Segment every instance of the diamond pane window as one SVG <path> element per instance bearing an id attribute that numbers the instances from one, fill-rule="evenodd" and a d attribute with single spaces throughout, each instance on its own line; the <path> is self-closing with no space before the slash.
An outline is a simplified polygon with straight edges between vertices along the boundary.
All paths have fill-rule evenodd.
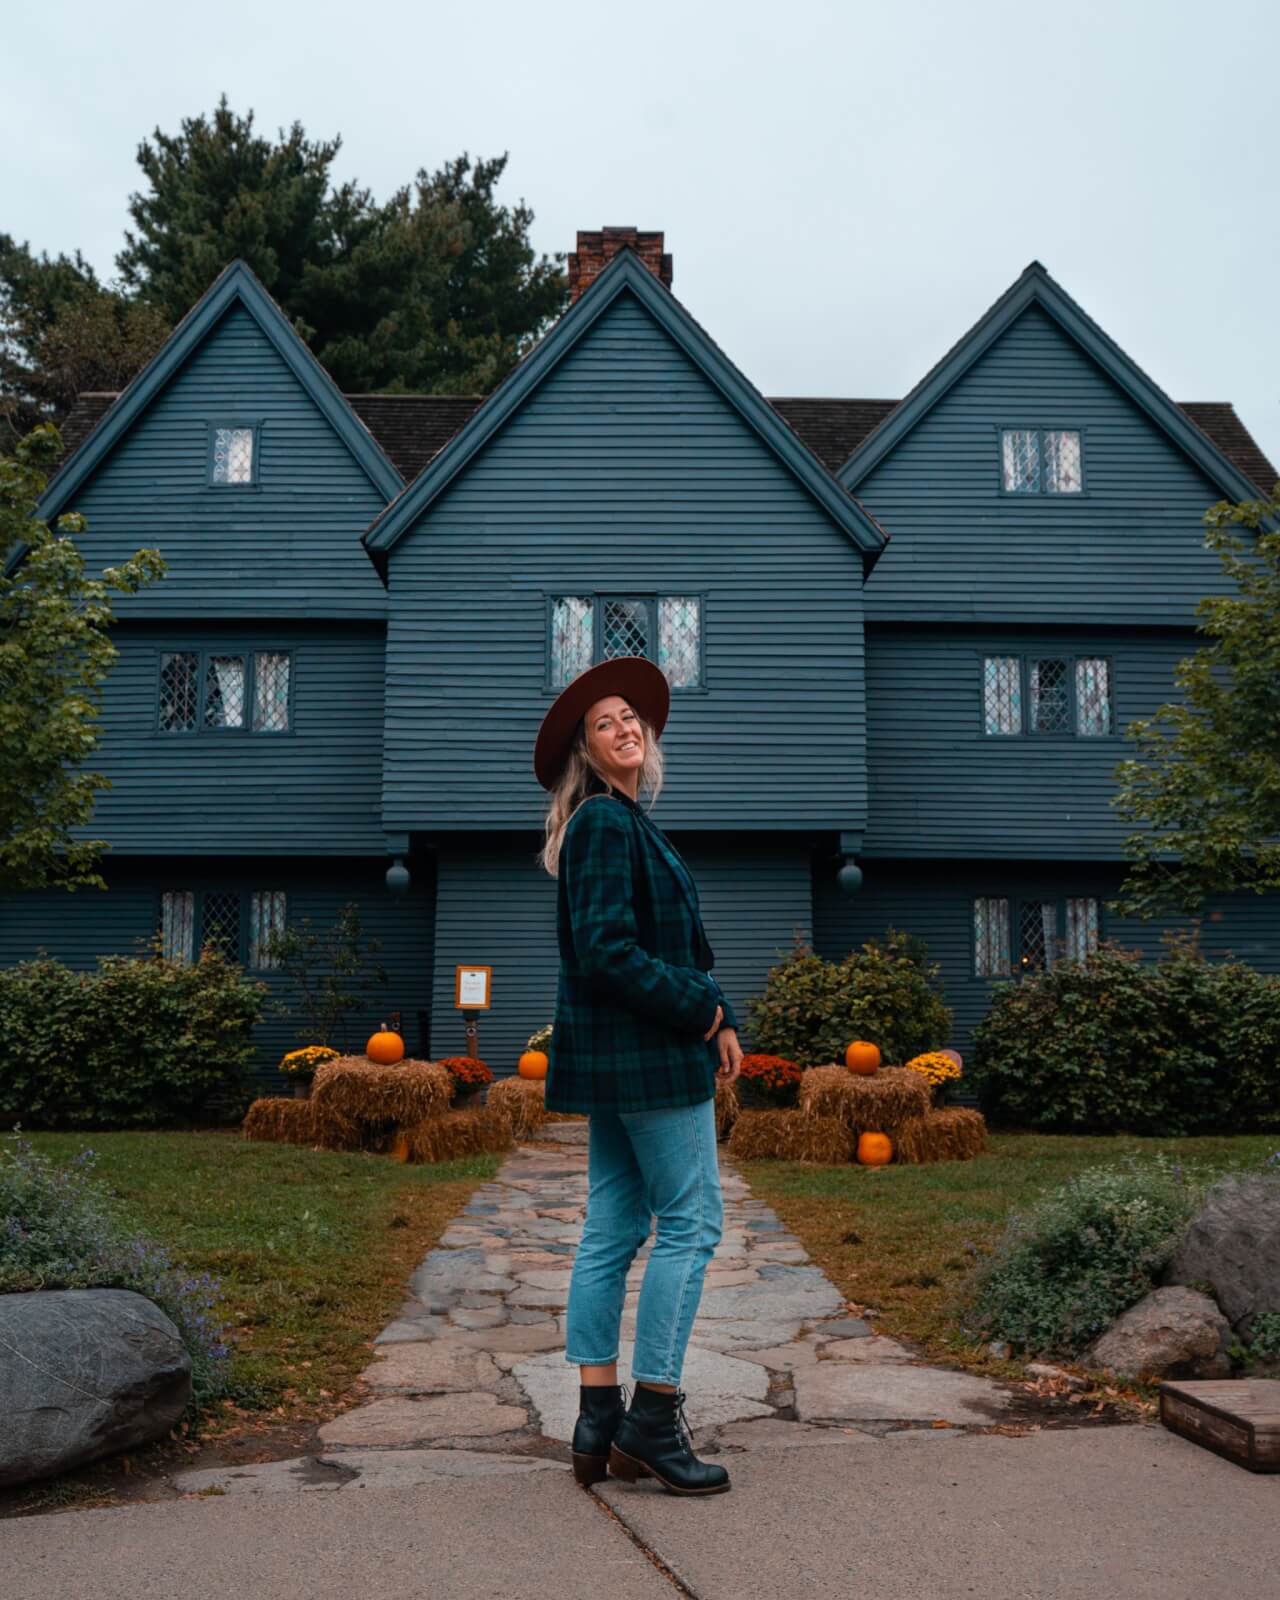
<path id="1" fill-rule="evenodd" d="M 260 732 L 287 732 L 289 728 L 290 657 L 287 653 L 273 652 L 259 652 L 255 655 L 254 672 L 254 699 L 253 730 Z"/>
<path id="2" fill-rule="evenodd" d="M 1052 966 L 1056 925 L 1056 908 L 1053 902 L 1027 901 L 1021 903 L 1019 909 L 1019 966 L 1022 971 L 1043 970 Z"/>
<path id="3" fill-rule="evenodd" d="M 1047 493 L 1080 493 L 1082 489 L 1081 450 L 1081 437 L 1078 431 L 1058 430 L 1046 430 L 1043 436 L 1044 470 L 1044 486 Z"/>
<path id="4" fill-rule="evenodd" d="M 1009 901 L 1004 898 L 979 898 L 974 900 L 974 930 L 975 962 L 977 975 L 987 977 L 1008 976 L 1010 972 Z"/>
<path id="5" fill-rule="evenodd" d="M 167 652 L 161 655 L 160 672 L 160 698 L 159 719 L 161 731 L 193 731 L 197 727 L 198 699 L 199 657 L 195 652 Z"/>
<path id="6" fill-rule="evenodd" d="M 220 427 L 213 430 L 213 449 L 212 482 L 216 485 L 252 484 L 253 477 L 254 429 L 247 427 Z"/>
<path id="7" fill-rule="evenodd" d="M 1097 949 L 1099 937 L 1099 908 L 1097 899 L 1089 897 L 1067 898 L 1065 904 L 1066 916 L 1065 953 L 1069 960 L 1084 961 Z"/>
<path id="8" fill-rule="evenodd" d="M 648 609 L 645 602 L 625 599 L 607 599 L 604 604 L 602 650 L 602 660 L 609 660 L 622 656 L 648 656 Z"/>
<path id="9" fill-rule="evenodd" d="M 594 640 L 594 605 L 591 597 L 558 597 L 553 601 L 551 633 L 551 675 L 553 686 L 562 688 L 591 666 Z"/>
<path id="10" fill-rule="evenodd" d="M 1030 662 L 1030 690 L 1031 730 L 1038 733 L 1059 733 L 1071 731 L 1071 710 L 1068 689 L 1067 663 L 1059 659 L 1041 659 Z"/>
<path id="11" fill-rule="evenodd" d="M 661 597 L 658 606 L 658 664 L 666 675 L 672 687 L 694 687 L 700 682 L 700 602 L 698 597 Z"/>
<path id="12" fill-rule="evenodd" d="M 202 949 L 213 947 L 230 960 L 238 960 L 240 945 L 240 924 L 241 916 L 240 897 L 237 893 L 209 892 L 204 895 L 201 944 Z"/>
<path id="13" fill-rule="evenodd" d="M 204 725 L 210 728 L 240 728 L 244 726 L 245 706 L 245 660 L 243 656 L 227 656 L 215 655 L 208 658 L 205 686 Z"/>
<path id="14" fill-rule="evenodd" d="M 163 893 L 161 899 L 161 948 L 164 959 L 178 963 L 190 963 L 194 955 L 194 895 L 192 891 L 169 891 Z"/>
<path id="15" fill-rule="evenodd" d="M 1090 736 L 1107 735 L 1111 730 L 1111 699 L 1109 661 L 1104 658 L 1079 658 L 1075 664 L 1078 732 L 1082 735 Z"/>
<path id="16" fill-rule="evenodd" d="M 1014 735 L 1022 733 L 1021 662 L 1020 657 L 986 657 L 984 664 L 984 708 L 985 732 L 989 735 Z"/>
<path id="17" fill-rule="evenodd" d="M 286 893 L 282 890 L 256 891 L 251 894 L 249 948 L 249 967 L 268 970 L 278 966 L 277 959 L 268 952 L 266 946 L 271 935 L 284 933 L 286 910 Z"/>
<path id="18" fill-rule="evenodd" d="M 1014 493 L 1039 493 L 1041 484 L 1040 447 L 1037 430 L 1003 430 L 1002 439 L 1002 478 L 1004 491 Z"/>

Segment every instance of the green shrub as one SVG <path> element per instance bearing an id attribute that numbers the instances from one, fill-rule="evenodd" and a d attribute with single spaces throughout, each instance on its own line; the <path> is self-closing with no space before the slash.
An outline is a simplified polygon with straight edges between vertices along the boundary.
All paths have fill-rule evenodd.
<path id="1" fill-rule="evenodd" d="M 1237 960 L 1208 961 L 1191 938 L 1171 937 L 1157 963 L 1144 965 L 1140 952 L 1105 943 L 1085 962 L 1062 962 L 1052 970 L 996 985 L 990 1010 L 974 1032 L 974 1075 L 984 1110 L 994 1122 L 1060 1132 L 1124 1132 L 1178 1136 L 1209 1132 L 1265 1131 L 1280 1126 L 1280 978 L 1262 975 Z"/>
<path id="2" fill-rule="evenodd" d="M 238 968 L 210 949 L 194 964 L 177 964 L 160 959 L 105 957 L 96 972 L 76 972 L 46 957 L 0 971 L 0 1114 L 33 1127 L 138 1127 L 190 1122 L 207 1115 L 210 1104 L 243 1101 L 245 1074 L 254 1054 L 249 1034 L 261 1013 L 265 986 L 245 979 Z"/>
<path id="3" fill-rule="evenodd" d="M 749 1001 L 752 1044 L 758 1052 L 790 1058 L 805 1067 L 843 1061 L 848 1043 L 861 1037 L 877 1044 L 886 1063 L 901 1063 L 913 1056 L 946 1045 L 953 1017 L 941 994 L 938 965 L 930 962 L 924 941 L 891 927 L 883 940 L 871 939 L 839 961 L 827 961 L 799 942 L 790 956 L 771 970 L 763 996 Z"/>
<path id="4" fill-rule="evenodd" d="M 1244 1350 L 1247 1361 L 1280 1361 L 1280 1313 L 1264 1312 L 1253 1317 L 1249 1329 L 1249 1335 Z"/>
<path id="5" fill-rule="evenodd" d="M 1085 1170 L 1037 1202 L 1026 1214 L 1012 1216 L 992 1256 L 979 1270 L 974 1287 L 976 1326 L 986 1337 L 1006 1340 L 1017 1348 L 1034 1354 L 1073 1357 L 1156 1285 L 1161 1270 L 1173 1254 L 1200 1200 L 1204 1184 L 1190 1181 L 1179 1167 L 1160 1157 Z"/>

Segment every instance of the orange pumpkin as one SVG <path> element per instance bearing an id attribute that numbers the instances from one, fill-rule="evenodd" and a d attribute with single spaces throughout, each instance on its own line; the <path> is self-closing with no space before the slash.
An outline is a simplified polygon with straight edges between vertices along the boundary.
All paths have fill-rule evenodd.
<path id="1" fill-rule="evenodd" d="M 887 1135 L 877 1132 L 864 1132 L 859 1137 L 857 1148 L 857 1160 L 859 1164 L 876 1167 L 886 1165 L 891 1161 L 893 1152 L 892 1140 Z"/>
<path id="2" fill-rule="evenodd" d="M 881 1064 L 881 1052 L 875 1044 L 864 1040 L 857 1040 L 848 1045 L 846 1052 L 846 1065 L 853 1072 L 860 1075 L 872 1075 L 877 1072 Z"/>
<path id="3" fill-rule="evenodd" d="M 408 1163 L 410 1152 L 408 1140 L 404 1132 L 398 1131 L 394 1137 L 390 1152 L 391 1159 L 398 1163 Z"/>
<path id="4" fill-rule="evenodd" d="M 545 1079 L 548 1069 L 548 1057 L 545 1052 L 536 1050 L 527 1050 L 520 1056 L 518 1064 L 518 1073 L 523 1078 L 534 1080 Z"/>
<path id="5" fill-rule="evenodd" d="M 377 1064 L 388 1066 L 396 1064 L 404 1058 L 405 1048 L 403 1038 L 397 1033 L 386 1028 L 384 1023 L 380 1029 L 371 1036 L 366 1047 L 366 1054 L 369 1060 Z"/>

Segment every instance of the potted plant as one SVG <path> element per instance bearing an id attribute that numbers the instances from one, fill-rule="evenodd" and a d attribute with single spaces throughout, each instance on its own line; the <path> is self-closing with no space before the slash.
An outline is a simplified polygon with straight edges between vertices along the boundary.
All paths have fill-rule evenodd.
<path id="1" fill-rule="evenodd" d="M 799 1064 L 785 1057 L 759 1053 L 743 1055 L 738 1083 L 743 1105 L 759 1107 L 790 1107 L 795 1105 L 803 1071 Z"/>
<path id="2" fill-rule="evenodd" d="M 321 1064 L 338 1058 L 339 1052 L 331 1047 L 322 1045 L 310 1045 L 285 1054 L 280 1063 L 280 1071 L 293 1082 L 294 1098 L 307 1099 L 310 1094 L 312 1080 L 316 1070 Z"/>
<path id="3" fill-rule="evenodd" d="M 922 1053 L 905 1062 L 907 1068 L 920 1072 L 930 1084 L 935 1107 L 945 1104 L 950 1087 L 962 1077 L 962 1059 L 957 1051 L 944 1049 Z"/>
<path id="4" fill-rule="evenodd" d="M 465 1056 L 443 1058 L 438 1064 L 449 1070 L 453 1083 L 453 1103 L 459 1107 L 464 1107 L 476 1097 L 484 1087 L 493 1081 L 493 1073 L 481 1059 Z"/>

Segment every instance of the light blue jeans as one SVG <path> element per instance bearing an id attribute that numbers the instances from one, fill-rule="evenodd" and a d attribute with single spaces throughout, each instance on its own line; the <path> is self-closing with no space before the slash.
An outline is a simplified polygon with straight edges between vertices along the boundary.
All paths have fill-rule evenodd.
<path id="1" fill-rule="evenodd" d="M 572 1275 L 567 1309 L 566 1359 L 574 1365 L 606 1365 L 618 1360 L 620 1327 L 628 1271 L 656 1216 L 656 1239 L 644 1273 L 637 1310 L 632 1380 L 677 1386 L 706 1271 L 722 1233 L 723 1205 L 717 1158 L 714 1098 L 693 1106 L 622 1113 L 591 1113 L 589 1120 L 588 1201 L 585 1224 Z"/>

